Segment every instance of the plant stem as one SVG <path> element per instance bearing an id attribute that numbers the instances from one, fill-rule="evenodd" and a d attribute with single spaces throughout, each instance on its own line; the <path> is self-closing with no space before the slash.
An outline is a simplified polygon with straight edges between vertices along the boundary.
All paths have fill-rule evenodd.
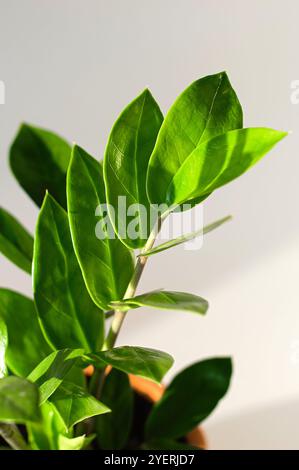
<path id="1" fill-rule="evenodd" d="M 142 256 L 142 253 L 150 250 L 153 246 L 158 233 L 161 227 L 161 219 L 159 218 L 156 225 L 150 235 L 148 239 L 137 260 L 135 268 L 130 282 L 124 295 L 124 299 L 127 299 L 133 297 L 135 293 L 142 274 L 148 258 L 147 256 Z M 118 336 L 120 330 L 127 312 L 115 310 L 114 316 L 104 345 L 105 349 L 109 349 L 113 348 Z"/>
<path id="2" fill-rule="evenodd" d="M 15 450 L 24 450 L 28 449 L 28 447 L 23 437 L 15 424 L 1 423 L 0 426 L 0 436 Z"/>

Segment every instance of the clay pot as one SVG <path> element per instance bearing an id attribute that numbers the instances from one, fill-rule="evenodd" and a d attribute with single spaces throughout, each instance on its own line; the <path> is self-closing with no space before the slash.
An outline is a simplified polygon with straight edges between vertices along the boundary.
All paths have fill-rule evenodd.
<path id="1" fill-rule="evenodd" d="M 162 396 L 164 392 L 165 387 L 143 378 L 135 376 L 136 375 L 129 374 L 129 378 L 132 389 L 137 393 L 144 397 L 148 400 L 153 403 L 157 402 Z M 201 427 L 196 427 L 190 432 L 186 436 L 187 443 L 195 447 L 203 449 L 207 449 L 207 442 L 206 437 Z M 93 374 L 94 370 L 93 366 L 89 366 L 84 370 L 85 376 L 90 376 Z M 108 366 L 105 373 L 108 373 L 112 369 Z"/>
<path id="2" fill-rule="evenodd" d="M 129 378 L 131 386 L 135 392 L 141 395 L 150 401 L 154 403 L 158 401 L 162 396 L 166 388 L 146 379 L 129 374 Z M 207 441 L 205 435 L 201 427 L 196 427 L 190 432 L 186 435 L 186 439 L 187 443 L 195 447 L 203 449 L 207 449 Z"/>

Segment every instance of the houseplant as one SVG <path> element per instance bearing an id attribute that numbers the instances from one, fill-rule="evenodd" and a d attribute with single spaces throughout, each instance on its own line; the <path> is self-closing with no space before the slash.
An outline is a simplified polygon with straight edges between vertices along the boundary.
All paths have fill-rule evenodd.
<path id="1" fill-rule="evenodd" d="M 174 361 L 166 352 L 131 346 L 114 346 L 128 310 L 144 306 L 163 309 L 177 309 L 205 315 L 208 307 L 207 301 L 199 296 L 181 292 L 157 291 L 136 295 L 136 289 L 146 263 L 151 256 L 198 236 L 197 232 L 154 246 L 155 240 L 163 222 L 172 211 L 185 210 L 199 204 L 217 189 L 244 173 L 287 134 L 267 128 L 243 128 L 241 106 L 226 74 L 220 73 L 195 81 L 179 96 L 164 119 L 158 105 L 147 89 L 125 108 L 112 129 L 102 165 L 76 144 L 72 147 L 57 135 L 26 124 L 22 125 L 10 149 L 10 166 L 18 181 L 33 200 L 41 207 L 34 238 L 3 208 L 0 213 L 0 250 L 17 266 L 32 275 L 34 301 L 8 289 L 0 289 L 0 433 L 6 444 L 15 449 L 112 449 L 133 448 L 162 449 L 190 448 L 184 436 L 211 413 L 229 387 L 232 367 L 230 358 L 214 358 L 194 363 L 178 374 L 171 382 L 160 400 L 153 406 L 133 393 L 128 374 L 159 383 Z M 227 217 L 203 229 L 204 234 L 222 224 Z M 92 365 L 92 376 L 82 373 Z M 138 249 L 135 263 L 132 254 Z"/>

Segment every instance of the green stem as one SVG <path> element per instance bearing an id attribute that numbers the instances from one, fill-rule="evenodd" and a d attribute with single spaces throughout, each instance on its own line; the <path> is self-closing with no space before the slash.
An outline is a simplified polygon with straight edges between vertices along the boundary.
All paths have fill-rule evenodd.
<path id="1" fill-rule="evenodd" d="M 28 449 L 27 443 L 25 441 L 23 437 L 15 424 L 4 423 L 0 423 L 0 436 L 10 445 L 12 449 L 17 450 L 24 450 Z"/>

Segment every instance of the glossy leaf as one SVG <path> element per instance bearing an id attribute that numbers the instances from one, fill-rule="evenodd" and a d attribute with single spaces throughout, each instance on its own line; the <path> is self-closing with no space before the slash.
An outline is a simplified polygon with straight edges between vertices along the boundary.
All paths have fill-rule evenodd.
<path id="1" fill-rule="evenodd" d="M 67 430 L 61 417 L 52 403 L 48 402 L 44 402 L 40 407 L 41 415 L 41 421 L 38 423 L 30 423 L 27 428 L 30 446 L 33 450 L 59 450 L 60 448 L 59 441 L 61 436 L 66 435 Z"/>
<path id="2" fill-rule="evenodd" d="M 147 420 L 146 427 L 146 434 L 147 440 L 164 438 L 169 439 L 173 439 L 180 438 L 184 436 L 208 416 L 214 409 L 220 400 L 226 393 L 229 386 L 232 370 L 231 360 L 228 358 L 215 358 L 202 361 L 194 364 L 184 370 L 176 376 L 167 388 L 161 399 L 154 406 Z"/>
<path id="3" fill-rule="evenodd" d="M 83 388 L 69 382 L 64 381 L 51 397 L 51 401 L 58 411 L 68 429 L 74 425 L 87 418 L 101 414 L 108 413 L 110 409 L 87 392 Z"/>
<path id="4" fill-rule="evenodd" d="M 57 201 L 66 209 L 66 173 L 69 162 L 71 149 L 69 145 L 64 139 L 53 133 L 24 123 L 20 128 L 10 150 L 10 164 L 15 177 L 23 188 L 38 206 L 41 206 L 47 189 Z"/>
<path id="5" fill-rule="evenodd" d="M 167 191 L 166 201 L 170 205 L 178 205 L 193 197 L 198 197 L 211 192 L 236 178 L 245 172 L 256 163 L 268 152 L 272 149 L 275 144 L 285 137 L 287 133 L 264 128 L 250 128 L 246 129 L 234 130 L 216 137 L 198 146 L 184 162 L 173 178 Z"/>
<path id="6" fill-rule="evenodd" d="M 142 256 L 150 256 L 159 253 L 168 249 L 179 245 L 192 240 L 198 237 L 206 234 L 212 231 L 220 226 L 224 223 L 232 219 L 232 216 L 227 216 L 213 223 L 208 225 L 197 231 L 177 237 L 177 238 L 161 244 L 155 247 L 150 250 L 142 252 Z"/>
<path id="7" fill-rule="evenodd" d="M 34 250 L 34 271 L 33 275 L 34 295 L 39 317 L 46 335 L 53 346 L 59 350 L 66 347 L 75 348 L 81 347 L 87 350 L 96 350 L 102 346 L 104 325 L 103 313 L 92 301 L 86 289 L 78 263 L 74 252 L 66 213 L 49 194 L 47 194 L 38 219 Z"/>
<path id="8" fill-rule="evenodd" d="M 112 304 L 116 309 L 125 310 L 132 309 L 144 306 L 170 310 L 178 310 L 187 311 L 199 314 L 205 314 L 208 308 L 208 302 L 204 299 L 196 295 L 182 292 L 162 291 L 157 290 L 140 295 L 117 302 L 113 302 Z"/>
<path id="9" fill-rule="evenodd" d="M 85 435 L 77 436 L 78 437 L 69 438 L 61 434 L 58 438 L 58 450 L 72 450 L 70 451 L 80 450 L 84 447 L 85 443 Z"/>
<path id="10" fill-rule="evenodd" d="M 0 379 L 0 421 L 5 422 L 14 422 L 20 424 L 30 422 L 35 422 L 40 420 L 39 401 L 39 395 L 38 388 L 34 384 L 23 378 L 13 376 L 9 376 Z"/>
<path id="11" fill-rule="evenodd" d="M 51 353 L 52 350 L 46 341 L 40 326 L 35 306 L 32 300 L 16 292 L 6 289 L 0 289 L 0 319 L 2 318 L 6 325 L 8 334 L 8 343 L 6 353 L 6 362 L 9 368 L 14 374 L 25 377 L 30 373 L 37 364 Z"/>
<path id="12" fill-rule="evenodd" d="M 106 378 L 101 395 L 101 400 L 111 409 L 111 413 L 99 416 L 96 420 L 96 427 L 98 442 L 102 449 L 113 449 L 118 450 L 124 448 L 128 440 L 129 435 L 132 423 L 133 405 L 133 392 L 131 388 L 128 375 L 116 369 L 112 369 Z"/>
<path id="13" fill-rule="evenodd" d="M 0 318 L 0 379 L 4 377 L 7 373 L 7 370 L 5 358 L 6 351 L 8 340 L 7 330 L 6 325 L 1 317 Z"/>
<path id="14" fill-rule="evenodd" d="M 225 72 L 216 74 L 202 78 L 192 83 L 177 99 L 169 110 L 161 127 L 154 150 L 149 163 L 147 182 L 147 188 L 150 201 L 155 204 L 167 203 L 167 190 L 174 176 L 178 171 L 186 159 L 197 146 L 215 136 L 233 129 L 242 128 L 242 108 Z"/>
<path id="15" fill-rule="evenodd" d="M 133 268 L 133 261 L 131 252 L 124 246 L 116 236 L 111 225 L 107 232 L 103 232 L 103 239 L 97 238 L 95 231 L 97 223 L 95 213 L 97 209 L 97 215 L 103 215 L 101 204 L 106 204 L 102 166 L 82 149 L 76 145 L 73 149 L 67 180 L 68 212 L 74 247 L 83 275 L 86 285 L 91 297 L 98 306 L 105 309 L 110 301 L 122 297 L 132 276 Z"/>
<path id="16" fill-rule="evenodd" d="M 69 349 L 63 349 L 65 350 L 55 351 L 46 358 L 29 374 L 28 379 L 38 385 L 40 392 L 40 401 L 42 405 L 55 391 L 61 384 L 70 370 L 76 363 L 79 357 L 83 356 L 83 349 L 77 349 L 73 350 Z"/>
<path id="17" fill-rule="evenodd" d="M 157 383 L 160 383 L 162 379 L 173 363 L 173 358 L 168 354 L 158 350 L 146 348 L 130 346 L 122 346 L 110 350 L 89 354 L 85 356 L 86 359 L 97 366 L 110 365 L 113 367 L 126 373 L 130 373 L 142 377 L 147 378 Z"/>
<path id="18" fill-rule="evenodd" d="M 33 238 L 27 231 L 15 218 L 2 208 L 0 208 L 0 252 L 20 268 L 30 274 L 31 272 L 31 268 L 33 252 Z"/>
<path id="19" fill-rule="evenodd" d="M 146 89 L 132 102 L 124 109 L 114 125 L 110 135 L 105 154 L 104 163 L 104 172 L 108 203 L 112 205 L 116 214 L 120 207 L 119 196 L 125 196 L 127 208 L 135 206 L 137 212 L 120 219 L 115 218 L 115 228 L 119 236 L 126 245 L 134 249 L 144 246 L 150 232 L 150 206 L 146 192 L 146 178 L 148 162 L 156 141 L 157 135 L 163 121 L 163 116 L 150 91 Z M 127 232 L 131 225 L 132 233 L 137 238 L 132 238 Z M 136 223 L 137 230 L 132 230 Z M 143 205 L 142 209 L 137 205 Z"/>

